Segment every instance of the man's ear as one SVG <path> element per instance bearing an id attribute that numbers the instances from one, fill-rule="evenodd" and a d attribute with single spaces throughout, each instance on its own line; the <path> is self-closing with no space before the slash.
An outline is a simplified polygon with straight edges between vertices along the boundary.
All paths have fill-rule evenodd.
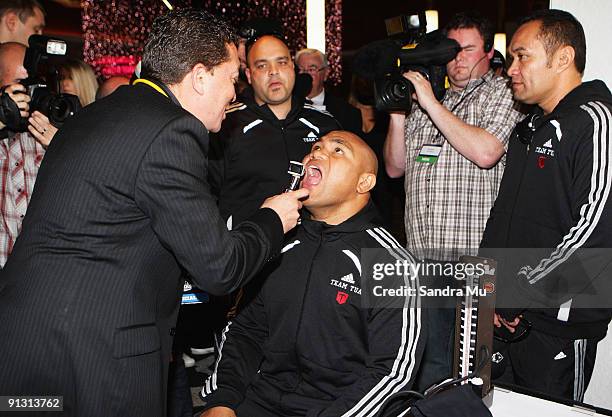
<path id="1" fill-rule="evenodd" d="M 251 79 L 251 73 L 249 68 L 247 65 L 247 68 L 245 70 L 245 74 L 247 78 L 248 83 L 251 84 L 252 84 Z"/>
<path id="2" fill-rule="evenodd" d="M 364 194 L 368 192 L 373 189 L 376 183 L 376 175 L 369 173 L 365 173 L 360 175 L 359 180 L 357 186 L 357 192 L 360 194 Z"/>
<path id="3" fill-rule="evenodd" d="M 13 11 L 9 11 L 4 15 L 3 19 L 4 23 L 10 32 L 14 32 L 16 30 L 19 19 L 18 15 Z"/>
<path id="4" fill-rule="evenodd" d="M 322 78 L 323 82 L 326 82 L 328 78 L 330 71 L 330 70 L 329 66 L 328 66 L 324 68 L 323 72 L 323 76 Z"/>
<path id="5" fill-rule="evenodd" d="M 561 47 L 556 51 L 555 55 L 555 59 L 557 66 L 557 71 L 560 72 L 564 71 L 569 67 L 574 65 L 575 56 L 575 52 L 574 48 L 568 45 L 566 45 Z"/>
<path id="6" fill-rule="evenodd" d="M 206 68 L 203 64 L 199 63 L 192 68 L 190 73 L 192 85 L 193 88 L 198 94 L 203 95 L 206 89 L 206 85 L 208 84 L 209 80 L 214 74 L 214 69 L 208 70 Z"/>

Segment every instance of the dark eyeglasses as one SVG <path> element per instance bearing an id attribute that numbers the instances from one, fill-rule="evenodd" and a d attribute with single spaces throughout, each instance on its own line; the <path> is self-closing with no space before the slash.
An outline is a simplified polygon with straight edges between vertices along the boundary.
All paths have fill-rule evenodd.
<path id="1" fill-rule="evenodd" d="M 524 339 L 529 333 L 532 327 L 532 323 L 522 316 L 519 323 L 516 327 L 514 333 L 511 333 L 508 331 L 503 332 L 512 336 L 510 337 L 506 337 L 501 334 L 497 329 L 494 329 L 494 338 L 499 341 L 506 343 L 514 343 Z"/>
<path id="2" fill-rule="evenodd" d="M 515 131 L 520 142 L 526 145 L 530 145 L 533 138 L 534 134 L 537 129 L 536 123 L 539 119 L 541 115 L 535 114 L 531 114 L 516 125 Z"/>

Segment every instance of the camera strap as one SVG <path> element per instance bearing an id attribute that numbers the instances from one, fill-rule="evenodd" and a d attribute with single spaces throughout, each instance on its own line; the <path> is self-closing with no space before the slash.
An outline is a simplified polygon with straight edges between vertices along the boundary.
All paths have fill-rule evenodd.
<path id="1" fill-rule="evenodd" d="M 487 82 L 481 77 L 481 81 L 462 97 L 460 99 L 453 107 L 448 110 L 452 113 L 455 114 L 455 112 L 463 102 L 479 88 L 484 84 Z M 436 135 L 436 139 L 438 139 L 442 137 L 442 133 L 438 131 L 438 134 Z M 442 101 L 442 104 L 444 101 L 445 97 Z M 466 88 L 468 87 L 467 85 Z"/>
<path id="2" fill-rule="evenodd" d="M 486 82 L 484 79 L 481 79 L 481 82 L 475 86 L 456 103 L 450 110 L 450 112 L 454 114 L 454 113 L 461 104 L 462 103 L 472 94 Z"/>

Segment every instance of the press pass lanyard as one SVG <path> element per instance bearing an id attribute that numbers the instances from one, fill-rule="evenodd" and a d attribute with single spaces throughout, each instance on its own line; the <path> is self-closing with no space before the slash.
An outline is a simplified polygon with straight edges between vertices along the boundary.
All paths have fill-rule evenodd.
<path id="1" fill-rule="evenodd" d="M 147 85 L 166 97 L 170 98 L 168 94 L 165 92 L 163 88 L 151 81 L 147 79 L 141 78 L 137 79 L 133 82 L 133 85 L 139 84 L 143 84 Z"/>

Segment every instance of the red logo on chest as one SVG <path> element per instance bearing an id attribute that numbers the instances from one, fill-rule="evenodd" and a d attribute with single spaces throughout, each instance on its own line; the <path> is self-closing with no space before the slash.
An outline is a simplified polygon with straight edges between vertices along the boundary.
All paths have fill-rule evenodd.
<path id="1" fill-rule="evenodd" d="M 539 156 L 537 161 L 538 163 L 538 167 L 541 169 L 543 169 L 545 165 L 545 162 L 547 158 L 544 156 Z"/>
<path id="2" fill-rule="evenodd" d="M 348 299 L 348 294 L 344 292 L 338 291 L 336 296 L 336 300 L 338 304 L 345 304 Z"/>

